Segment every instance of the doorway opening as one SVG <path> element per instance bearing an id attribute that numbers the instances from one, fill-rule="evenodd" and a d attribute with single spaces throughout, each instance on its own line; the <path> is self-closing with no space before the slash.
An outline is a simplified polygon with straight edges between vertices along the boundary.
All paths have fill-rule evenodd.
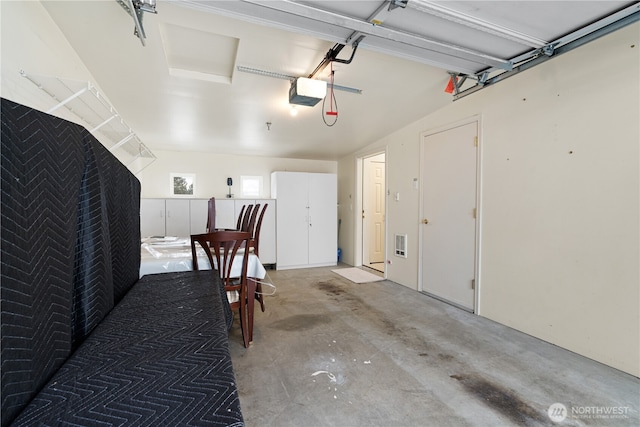
<path id="1" fill-rule="evenodd" d="M 385 153 L 383 152 L 362 158 L 361 195 L 361 221 L 362 237 L 361 241 L 362 249 L 362 266 L 366 267 L 381 273 L 385 274 L 386 244 L 386 228 L 385 224 L 386 210 L 386 172 Z"/>

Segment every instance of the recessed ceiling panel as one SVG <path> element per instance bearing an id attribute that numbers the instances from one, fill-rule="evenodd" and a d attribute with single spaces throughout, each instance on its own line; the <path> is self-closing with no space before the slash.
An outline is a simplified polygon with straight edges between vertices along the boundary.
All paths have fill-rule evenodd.
<path id="1" fill-rule="evenodd" d="M 171 24 L 164 23 L 160 26 L 164 50 L 170 74 L 176 77 L 190 78 L 215 82 L 231 84 L 239 43 L 239 39 L 227 36 Z"/>

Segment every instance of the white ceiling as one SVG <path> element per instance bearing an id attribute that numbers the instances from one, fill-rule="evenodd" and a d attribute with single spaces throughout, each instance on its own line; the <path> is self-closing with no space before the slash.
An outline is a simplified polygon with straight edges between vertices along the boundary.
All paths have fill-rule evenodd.
<path id="1" fill-rule="evenodd" d="M 144 12 L 145 47 L 133 34 L 134 21 L 115 0 L 42 2 L 124 120 L 151 150 L 204 151 L 231 154 L 334 160 L 355 151 L 453 101 L 451 95 L 444 92 L 450 70 L 470 74 L 511 66 L 511 60 L 634 3 L 617 1 L 456 1 L 434 2 L 410 0 L 406 6 L 388 11 L 388 3 L 375 17 L 379 25 L 368 22 L 384 1 L 203 1 L 158 1 L 156 15 Z M 299 114 L 292 118 L 288 101 L 289 80 L 239 71 L 238 67 L 257 69 L 286 76 L 308 76 L 335 43 L 344 43 L 355 31 L 364 36 L 350 64 L 334 63 L 336 85 L 362 90 L 361 94 L 335 90 L 339 120 L 332 126 L 333 117 L 324 115 L 322 102 L 314 107 L 297 106 Z M 348 59 L 353 49 L 347 45 L 337 58 Z M 329 67 L 314 77 L 329 81 Z"/>

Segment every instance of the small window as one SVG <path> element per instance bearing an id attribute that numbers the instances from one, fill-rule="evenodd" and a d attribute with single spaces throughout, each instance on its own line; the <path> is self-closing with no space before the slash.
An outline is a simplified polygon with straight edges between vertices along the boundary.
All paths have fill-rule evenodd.
<path id="1" fill-rule="evenodd" d="M 241 176 L 241 197 L 246 198 L 257 198 L 261 197 L 263 184 L 263 176 Z"/>

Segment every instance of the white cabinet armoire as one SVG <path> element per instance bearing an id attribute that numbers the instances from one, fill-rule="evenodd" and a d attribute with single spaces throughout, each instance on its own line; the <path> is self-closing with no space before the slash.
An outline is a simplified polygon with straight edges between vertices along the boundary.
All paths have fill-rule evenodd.
<path id="1" fill-rule="evenodd" d="M 277 270 L 337 265 L 337 178 L 336 174 L 291 172 L 273 172 L 271 178 L 271 196 L 276 200 L 278 208 L 276 214 Z"/>

